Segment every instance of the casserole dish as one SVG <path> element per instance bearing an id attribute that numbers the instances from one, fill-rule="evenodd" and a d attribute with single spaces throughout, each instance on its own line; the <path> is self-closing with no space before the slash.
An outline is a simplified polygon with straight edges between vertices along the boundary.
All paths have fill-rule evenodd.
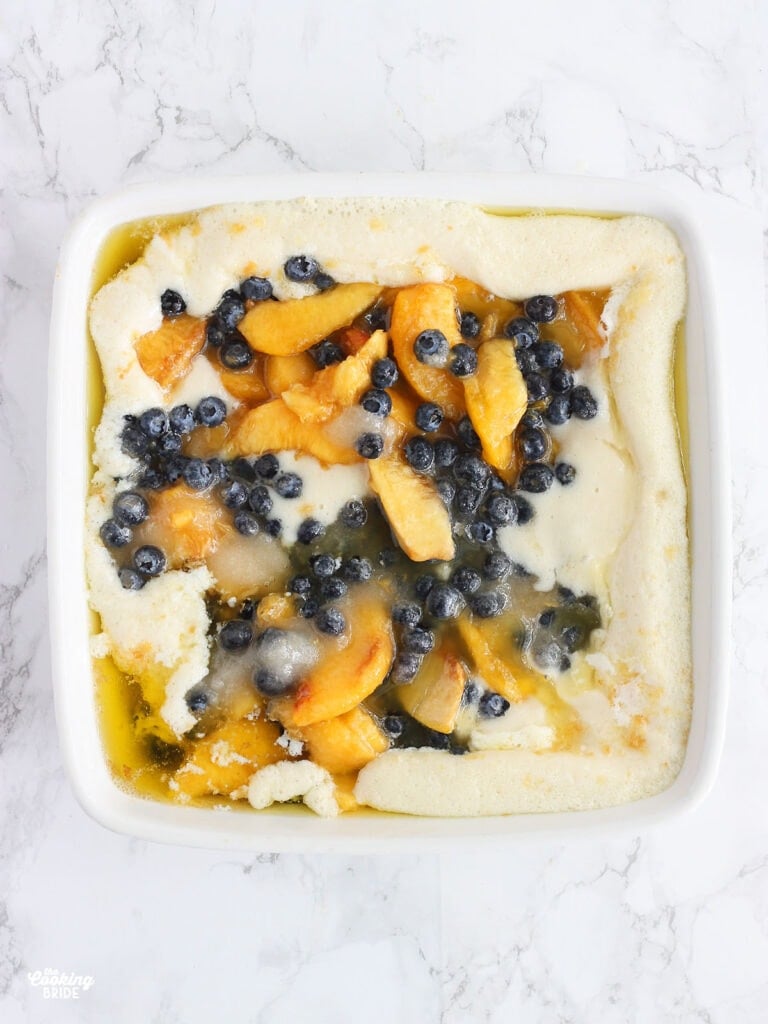
<path id="1" fill-rule="evenodd" d="M 728 626 L 723 575 L 728 571 L 727 516 L 723 495 L 725 441 L 718 388 L 721 377 L 716 364 L 717 311 L 713 307 L 714 289 L 706 257 L 706 241 L 698 237 L 693 213 L 649 188 L 592 180 L 468 176 L 459 178 L 423 176 L 383 177 L 313 176 L 279 180 L 267 178 L 187 181 L 131 189 L 93 205 L 74 227 L 62 256 L 53 307 L 49 421 L 51 620 L 58 719 L 65 756 L 79 799 L 94 817 L 117 830 L 144 837 L 197 844 L 274 850 L 303 848 L 380 849 L 387 840 L 458 840 L 556 830 L 647 823 L 696 803 L 711 784 L 721 743 L 725 702 L 724 652 Z M 669 790 L 638 802 L 602 810 L 475 819 L 428 819 L 362 813 L 319 823 L 286 807 L 256 816 L 156 803 L 129 794 L 114 783 L 102 752 L 89 652 L 90 626 L 83 567 L 82 518 L 89 473 L 87 449 L 87 312 L 99 250 L 112 229 L 131 220 L 185 212 L 230 201 L 290 198 L 296 196 L 403 196 L 465 200 L 490 209 L 552 209 L 591 213 L 639 213 L 654 216 L 672 228 L 684 249 L 688 266 L 687 355 L 688 432 L 691 438 L 689 491 L 692 563 L 694 707 L 690 736 L 683 769 Z M 73 466 L 73 452 L 83 455 Z M 73 352 L 76 337 L 83 343 Z"/>

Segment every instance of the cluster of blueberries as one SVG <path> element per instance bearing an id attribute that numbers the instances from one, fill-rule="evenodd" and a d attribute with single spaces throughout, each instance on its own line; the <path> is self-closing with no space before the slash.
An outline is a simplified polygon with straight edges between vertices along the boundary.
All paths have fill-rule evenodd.
<path id="1" fill-rule="evenodd" d="M 226 289 L 208 320 L 206 331 L 206 343 L 217 351 L 220 362 L 227 369 L 236 371 L 246 369 L 253 361 L 254 353 L 238 327 L 248 308 L 247 303 L 253 304 L 275 298 L 272 284 L 266 277 L 250 276 L 241 282 L 238 289 Z M 335 284 L 333 278 L 322 270 L 314 258 L 302 255 L 287 258 L 283 268 L 286 279 L 295 282 L 313 284 L 320 291 L 325 291 Z M 161 310 L 164 316 L 173 319 L 186 311 L 186 302 L 179 293 L 167 288 L 161 295 Z"/>
<path id="2" fill-rule="evenodd" d="M 373 574 L 373 566 L 368 558 L 356 555 L 344 558 L 328 553 L 318 553 L 309 557 L 309 572 L 295 575 L 288 581 L 287 590 L 302 600 L 299 613 L 302 617 L 313 620 L 317 629 L 322 633 L 332 636 L 340 636 L 347 626 L 343 613 L 332 602 L 343 597 L 352 585 L 370 580 Z M 359 506 L 365 509 L 360 502 L 352 501 L 346 506 Z"/>
<path id="3" fill-rule="evenodd" d="M 133 540 L 133 529 L 145 521 L 149 514 L 149 506 L 145 497 L 136 491 L 129 490 L 118 493 L 113 500 L 112 516 L 103 523 L 100 529 L 100 536 L 107 547 L 115 549 L 127 546 Z M 130 565 L 119 568 L 118 575 L 122 586 L 129 590 L 140 590 L 147 580 L 162 573 L 166 567 L 166 558 L 163 552 L 155 545 L 142 545 L 135 550 Z"/>

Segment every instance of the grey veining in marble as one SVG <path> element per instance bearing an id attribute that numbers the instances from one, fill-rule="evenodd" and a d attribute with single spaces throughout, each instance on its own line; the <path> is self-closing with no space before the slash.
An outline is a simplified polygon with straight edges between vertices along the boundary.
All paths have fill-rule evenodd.
<path id="1" fill-rule="evenodd" d="M 768 458 L 764 437 L 766 363 L 760 233 L 765 227 L 767 5 L 753 0 L 675 0 L 512 3 L 397 0 L 340 4 L 125 0 L 32 0 L 5 4 L 0 15 L 0 980 L 0 1019 L 7 1023 L 288 1022 L 595 1024 L 759 1024 L 768 1019 L 768 636 Z M 741 219 L 753 249 L 720 257 L 723 273 L 736 262 L 754 328 L 729 339 L 735 538 L 733 691 L 722 770 L 712 796 L 688 819 L 612 841 L 529 842 L 459 855 L 374 857 L 245 856 L 156 846 L 112 835 L 89 820 L 75 802 L 62 769 L 55 734 L 46 633 L 44 386 L 50 290 L 59 244 L 70 220 L 92 198 L 125 183 L 190 172 L 298 174 L 310 170 L 526 170 L 625 176 L 713 196 L 713 216 Z M 95 982 L 76 999 L 50 1001 L 28 977 L 47 968 L 91 976 Z"/>

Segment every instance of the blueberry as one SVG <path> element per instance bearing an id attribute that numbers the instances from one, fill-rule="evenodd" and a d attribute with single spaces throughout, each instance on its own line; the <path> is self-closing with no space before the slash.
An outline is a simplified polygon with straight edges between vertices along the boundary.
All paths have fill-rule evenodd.
<path id="1" fill-rule="evenodd" d="M 137 422 L 126 423 L 120 434 L 120 442 L 121 450 L 135 459 L 139 459 L 147 453 L 150 448 L 150 440 L 143 431 Z"/>
<path id="2" fill-rule="evenodd" d="M 573 625 L 565 628 L 562 632 L 561 637 L 563 645 L 568 652 L 573 653 L 583 644 L 585 637 L 584 629 L 577 625 Z"/>
<path id="3" fill-rule="evenodd" d="M 230 475 L 246 483 L 251 484 L 256 480 L 256 473 L 253 465 L 247 458 L 239 457 L 230 462 Z"/>
<path id="4" fill-rule="evenodd" d="M 399 377 L 399 373 L 397 365 L 393 359 L 386 357 L 378 360 L 374 363 L 371 373 L 371 380 L 375 387 L 380 388 L 385 388 L 392 387 L 397 381 Z"/>
<path id="5" fill-rule="evenodd" d="M 310 256 L 304 255 L 295 255 L 286 260 L 284 267 L 285 276 L 291 281 L 298 283 L 308 283 L 314 280 L 320 271 L 319 265 L 316 259 Z"/>
<path id="6" fill-rule="evenodd" d="M 397 624 L 412 627 L 417 626 L 421 619 L 421 609 L 419 605 L 413 602 L 409 602 L 404 604 L 395 605 L 392 610 L 392 619 Z"/>
<path id="7" fill-rule="evenodd" d="M 504 595 L 496 591 L 490 591 L 482 593 L 478 593 L 470 597 L 470 607 L 473 614 L 480 618 L 486 619 L 495 617 L 501 614 L 505 608 L 506 602 Z"/>
<path id="8" fill-rule="evenodd" d="M 398 550 L 394 548 L 382 548 L 377 555 L 377 561 L 380 566 L 384 568 L 388 568 L 394 565 L 398 559 Z"/>
<path id="9" fill-rule="evenodd" d="M 183 440 L 181 436 L 177 433 L 167 432 L 161 437 L 157 439 L 156 444 L 157 450 L 159 454 L 164 456 L 177 454 L 181 451 Z"/>
<path id="10" fill-rule="evenodd" d="M 169 426 L 171 431 L 178 434 L 185 435 L 191 433 L 195 426 L 195 418 L 193 410 L 186 404 L 181 404 L 171 409 L 169 415 Z"/>
<path id="11" fill-rule="evenodd" d="M 469 484 L 465 484 L 458 487 L 455 498 L 457 510 L 462 517 L 470 517 L 476 512 L 479 507 L 483 497 L 483 491 Z"/>
<path id="12" fill-rule="evenodd" d="M 479 701 L 480 693 L 479 687 L 475 682 L 470 680 L 466 684 L 462 696 L 462 703 L 466 706 L 473 705 Z"/>
<path id="13" fill-rule="evenodd" d="M 366 523 L 368 518 L 368 512 L 363 502 L 357 499 L 350 499 L 343 507 L 340 514 L 341 520 L 344 526 L 354 529 L 363 527 Z"/>
<path id="14" fill-rule="evenodd" d="M 327 553 L 323 553 L 312 556 L 309 561 L 312 571 L 317 578 L 327 578 L 335 574 L 341 561 L 337 558 Z"/>
<path id="15" fill-rule="evenodd" d="M 563 485 L 567 485 L 573 482 L 576 476 L 576 470 L 573 465 L 565 462 L 560 462 L 555 465 L 555 475 L 558 481 Z"/>
<path id="16" fill-rule="evenodd" d="M 486 504 L 486 513 L 491 523 L 496 526 L 501 526 L 510 525 L 516 522 L 518 511 L 516 502 L 508 495 L 504 493 L 498 493 L 492 495 L 488 500 Z"/>
<path id="17" fill-rule="evenodd" d="M 210 319 L 206 326 L 206 341 L 209 346 L 217 349 L 221 347 L 227 339 L 228 333 L 226 329 L 215 319 Z"/>
<path id="18" fill-rule="evenodd" d="M 246 369 L 253 361 L 254 353 L 244 338 L 237 336 L 230 336 L 219 349 L 219 359 L 225 368 L 235 371 Z"/>
<path id="19" fill-rule="evenodd" d="M 297 498 L 301 495 L 303 488 L 303 483 L 302 479 L 298 474 L 291 472 L 286 472 L 278 475 L 273 484 L 275 490 L 279 496 L 288 499 L 293 499 Z"/>
<path id="20" fill-rule="evenodd" d="M 532 344 L 538 340 L 539 334 L 538 325 L 526 317 L 517 317 L 508 322 L 504 328 L 504 335 L 510 339 L 514 340 L 518 349 L 524 349 L 529 348 Z"/>
<path id="21" fill-rule="evenodd" d="M 549 394 L 549 384 L 545 377 L 537 372 L 533 372 L 524 374 L 524 378 L 528 394 L 528 403 L 534 403 L 542 400 Z"/>
<path id="22" fill-rule="evenodd" d="M 207 427 L 215 427 L 224 422 L 227 413 L 226 404 L 219 398 L 215 396 L 209 396 L 202 399 L 198 404 L 195 411 L 195 416 L 198 423 Z"/>
<path id="23" fill-rule="evenodd" d="M 485 692 L 480 699 L 478 709 L 478 713 L 481 717 L 494 718 L 503 716 L 510 709 L 510 702 L 499 693 L 491 692 Z"/>
<path id="24" fill-rule="evenodd" d="M 321 633 L 332 636 L 341 636 L 346 626 L 346 621 L 342 612 L 337 608 L 333 606 L 318 609 L 315 619 L 315 624 L 317 628 Z"/>
<path id="25" fill-rule="evenodd" d="M 470 539 L 477 543 L 483 544 L 487 544 L 493 541 L 495 534 L 492 524 L 486 520 L 478 519 L 469 524 L 467 528 L 467 533 Z"/>
<path id="26" fill-rule="evenodd" d="M 504 491 L 506 486 L 503 480 L 495 473 L 491 472 L 488 481 L 488 489 L 492 492 L 497 492 Z"/>
<path id="27" fill-rule="evenodd" d="M 265 278 L 254 276 L 250 276 L 240 283 L 240 294 L 247 300 L 257 302 L 266 300 L 272 297 L 273 293 L 273 288 L 271 282 Z"/>
<path id="28" fill-rule="evenodd" d="M 436 582 L 435 577 L 429 574 L 422 574 L 415 579 L 414 586 L 414 591 L 417 597 L 424 600 L 430 592 Z"/>
<path id="29" fill-rule="evenodd" d="M 136 491 L 124 491 L 115 496 L 112 509 L 114 518 L 122 526 L 136 526 L 145 521 L 149 514 L 149 506 L 145 498 Z"/>
<path id="30" fill-rule="evenodd" d="M 212 483 L 224 482 L 229 479 L 229 470 L 227 464 L 217 456 L 207 460 L 207 464 L 212 475 Z"/>
<path id="31" fill-rule="evenodd" d="M 221 497 L 224 504 L 227 508 L 234 509 L 239 509 L 247 505 L 249 494 L 248 488 L 240 481 L 234 480 L 225 484 L 221 490 Z"/>
<path id="32" fill-rule="evenodd" d="M 538 429 L 543 430 L 545 425 L 543 417 L 540 411 L 529 407 L 524 414 L 521 420 L 521 427 L 529 429 Z"/>
<path id="33" fill-rule="evenodd" d="M 160 299 L 161 311 L 163 316 L 171 318 L 175 318 L 185 312 L 186 308 L 186 303 L 182 296 L 177 292 L 171 289 L 166 289 L 161 295 Z"/>
<path id="34" fill-rule="evenodd" d="M 539 624 L 545 628 L 550 626 L 554 623 L 556 616 L 556 609 L 552 608 L 548 608 L 541 612 L 538 619 Z"/>
<path id="35" fill-rule="evenodd" d="M 253 619 L 256 609 L 258 601 L 252 598 L 248 598 L 242 602 L 240 618 L 249 620 L 250 621 Z"/>
<path id="36" fill-rule="evenodd" d="M 165 570 L 166 566 L 166 558 L 162 551 L 157 547 L 152 545 L 145 545 L 138 548 L 133 555 L 133 564 L 135 569 L 142 575 L 146 577 L 152 577 L 157 576 Z"/>
<path id="37" fill-rule="evenodd" d="M 139 590 L 144 586 L 145 580 L 143 576 L 135 570 L 129 567 L 124 567 L 118 570 L 118 577 L 122 587 L 127 590 Z"/>
<path id="38" fill-rule="evenodd" d="M 549 341 L 540 341 L 533 344 L 531 349 L 539 367 L 550 370 L 556 370 L 563 363 L 563 350 L 561 346 L 555 342 Z"/>
<path id="39" fill-rule="evenodd" d="M 213 312 L 213 316 L 220 326 L 227 331 L 234 331 L 245 314 L 245 304 L 241 295 L 237 290 L 228 289 L 223 295 Z"/>
<path id="40" fill-rule="evenodd" d="M 382 435 L 374 432 L 365 432 L 358 437 L 355 443 L 355 447 L 357 451 L 363 458 L 371 460 L 379 458 L 383 452 L 384 444 Z"/>
<path id="41" fill-rule="evenodd" d="M 317 597 L 313 596 L 307 596 L 304 600 L 302 606 L 299 610 L 299 613 L 303 618 L 308 619 L 314 618 L 317 613 L 320 606 L 320 603 Z"/>
<path id="42" fill-rule="evenodd" d="M 457 481 L 473 486 L 478 489 L 484 489 L 487 485 L 490 474 L 490 469 L 487 463 L 478 455 L 471 453 L 466 453 L 459 456 L 454 463 L 453 472 Z"/>
<path id="43" fill-rule="evenodd" d="M 393 739 L 396 740 L 401 737 L 405 729 L 405 718 L 401 715 L 389 714 L 384 717 L 381 723 L 385 732 Z"/>
<path id="44" fill-rule="evenodd" d="M 545 456 L 548 449 L 548 443 L 546 434 L 542 430 L 535 428 L 531 428 L 522 430 L 519 437 L 520 443 L 520 449 L 523 459 L 527 462 L 537 461 L 541 459 Z"/>
<path id="45" fill-rule="evenodd" d="M 186 484 L 194 490 L 201 491 L 211 486 L 214 481 L 214 475 L 208 463 L 201 459 L 197 458 L 190 458 L 186 463 L 183 472 L 183 477 Z"/>
<path id="46" fill-rule="evenodd" d="M 257 459 L 253 467 L 255 472 L 261 479 L 270 480 L 276 476 L 279 470 L 279 462 L 277 458 L 274 454 L 269 453 L 261 456 Z"/>
<path id="47" fill-rule="evenodd" d="M 304 596 L 310 593 L 312 586 L 311 580 L 308 576 L 300 575 L 296 575 L 289 580 L 287 584 L 287 588 L 289 592 L 297 595 Z"/>
<path id="48" fill-rule="evenodd" d="M 363 319 L 368 329 L 372 332 L 379 330 L 387 330 L 389 326 L 389 309 L 385 306 L 381 305 L 377 305 L 370 310 L 364 315 Z M 389 384 L 378 384 L 377 386 L 385 387 L 390 386 Z"/>
<path id="49" fill-rule="evenodd" d="M 417 427 L 424 432 L 433 432 L 437 431 L 443 422 L 444 414 L 440 406 L 432 402 L 423 402 L 417 408 L 415 414 L 415 422 Z"/>
<path id="50" fill-rule="evenodd" d="M 186 704 L 189 711 L 196 715 L 201 714 L 208 708 L 209 700 L 207 694 L 203 691 L 196 688 L 187 693 L 185 697 Z"/>
<path id="51" fill-rule="evenodd" d="M 373 569 L 372 564 L 366 557 L 354 556 L 344 560 L 341 567 L 341 574 L 344 579 L 349 582 L 363 582 L 368 580 L 372 577 Z"/>
<path id="52" fill-rule="evenodd" d="M 550 386 L 552 391 L 558 394 L 567 394 L 572 388 L 574 384 L 574 380 L 573 373 L 568 369 L 564 367 L 560 367 L 552 372 L 550 376 Z"/>
<path id="53" fill-rule="evenodd" d="M 173 455 L 165 460 L 165 473 L 168 484 L 172 484 L 183 478 L 183 474 L 188 460 L 186 457 L 179 455 Z"/>
<path id="54" fill-rule="evenodd" d="M 253 536 L 259 533 L 260 528 L 257 516 L 253 513 L 246 510 L 239 510 L 234 517 L 234 525 L 236 530 L 241 534 L 245 536 Z"/>
<path id="55" fill-rule="evenodd" d="M 536 295 L 526 300 L 524 304 L 524 311 L 527 318 L 536 323 L 540 323 L 551 322 L 557 315 L 558 309 L 558 305 L 557 301 L 554 297 L 546 295 Z"/>
<path id="56" fill-rule="evenodd" d="M 455 588 L 447 584 L 438 583 L 430 589 L 426 602 L 426 608 L 429 614 L 438 619 L 445 620 L 457 618 L 463 609 L 464 603 L 461 593 Z"/>
<path id="57" fill-rule="evenodd" d="M 343 350 L 336 343 L 326 339 L 312 347 L 309 351 L 316 365 L 319 369 L 323 369 L 333 364 L 339 363 L 343 361 L 345 357 Z"/>
<path id="58" fill-rule="evenodd" d="M 141 428 L 148 437 L 155 439 L 163 435 L 168 429 L 168 417 L 164 410 L 160 408 L 152 408 L 142 413 L 139 419 L 139 424 Z"/>
<path id="59" fill-rule="evenodd" d="M 256 687 L 264 696 L 271 697 L 275 697 L 283 695 L 289 691 L 293 685 L 293 681 L 289 679 L 283 678 L 263 667 L 259 667 L 254 674 L 254 683 Z"/>
<path id="60" fill-rule="evenodd" d="M 481 579 L 480 575 L 474 568 L 463 566 L 455 570 L 451 577 L 451 584 L 461 593 L 465 595 L 471 594 L 478 590 L 481 584 Z"/>
<path id="61" fill-rule="evenodd" d="M 524 525 L 531 521 L 534 517 L 535 513 L 533 506 L 522 494 L 515 494 L 515 501 L 518 509 L 517 522 L 518 525 Z"/>
<path id="62" fill-rule="evenodd" d="M 127 526 L 121 524 L 114 519 L 109 518 L 103 523 L 100 529 L 100 536 L 106 547 L 113 548 L 118 548 L 126 546 L 132 539 L 132 530 Z"/>
<path id="63" fill-rule="evenodd" d="M 525 466 L 519 476 L 518 485 L 522 490 L 532 493 L 542 493 L 548 490 L 552 483 L 554 478 L 553 470 L 545 463 L 536 462 Z"/>
<path id="64" fill-rule="evenodd" d="M 218 643 L 225 651 L 232 652 L 242 650 L 249 646 L 253 637 L 253 630 L 250 622 L 234 618 L 223 625 L 218 635 Z"/>
<path id="65" fill-rule="evenodd" d="M 529 349 L 517 349 L 515 353 L 516 362 L 523 376 L 536 372 L 537 366 L 535 358 Z"/>
<path id="66" fill-rule="evenodd" d="M 480 332 L 481 328 L 481 322 L 478 316 L 470 311 L 468 311 L 461 314 L 460 323 L 460 332 L 463 337 L 470 339 L 476 338 Z"/>
<path id="67" fill-rule="evenodd" d="M 454 500 L 456 493 L 456 486 L 450 479 L 442 478 L 437 481 L 437 487 L 438 493 L 443 503 L 446 507 L 450 507 Z"/>
<path id="68" fill-rule="evenodd" d="M 273 500 L 266 486 L 262 484 L 257 484 L 251 489 L 248 500 L 248 504 L 252 511 L 262 516 L 266 516 L 271 512 L 273 505 Z"/>
<path id="69" fill-rule="evenodd" d="M 264 530 L 267 535 L 271 537 L 276 538 L 281 535 L 283 526 L 282 521 L 278 518 L 270 518 L 265 521 L 264 526 Z"/>
<path id="70" fill-rule="evenodd" d="M 410 438 L 405 447 L 405 455 L 408 462 L 411 467 L 419 472 L 428 472 L 433 468 L 435 459 L 434 449 L 431 443 L 425 438 L 421 436 L 415 436 Z"/>
<path id="71" fill-rule="evenodd" d="M 391 674 L 394 681 L 398 683 L 407 683 L 413 680 L 421 666 L 421 659 L 418 654 L 411 652 L 400 652 L 396 658 L 393 665 Z"/>
<path id="72" fill-rule="evenodd" d="M 591 419 L 595 417 L 598 410 L 598 406 L 597 402 L 589 388 L 583 385 L 575 386 L 571 394 L 571 408 L 573 413 L 577 418 L 585 420 Z"/>
<path id="73" fill-rule="evenodd" d="M 407 629 L 403 632 L 401 640 L 402 646 L 406 651 L 422 655 L 426 654 L 433 650 L 435 645 L 435 635 L 433 631 L 419 627 L 415 627 Z"/>
<path id="74" fill-rule="evenodd" d="M 434 443 L 434 448 L 435 466 L 439 468 L 448 468 L 454 463 L 459 453 L 459 447 L 453 440 L 445 438 L 441 438 Z"/>
<path id="75" fill-rule="evenodd" d="M 314 279 L 314 285 L 320 293 L 328 290 L 335 286 L 336 282 L 330 274 L 323 272 L 319 272 Z"/>
<path id="76" fill-rule="evenodd" d="M 451 357 L 449 367 L 451 373 L 455 376 L 461 378 L 473 375 L 477 371 L 478 363 L 478 357 L 476 351 L 466 344 L 458 343 L 451 351 Z"/>
<path id="77" fill-rule="evenodd" d="M 305 545 L 309 545 L 320 537 L 325 533 L 325 527 L 321 522 L 314 518 L 305 518 L 299 526 L 297 532 L 297 538 L 298 542 Z"/>
<path id="78" fill-rule="evenodd" d="M 512 568 L 512 564 L 511 560 L 504 552 L 496 550 L 489 553 L 486 558 L 483 567 L 483 574 L 487 579 L 498 580 L 505 578 L 510 572 Z"/>
<path id="79" fill-rule="evenodd" d="M 548 405 L 544 413 L 546 420 L 553 425 L 561 425 L 569 419 L 571 414 L 571 397 L 567 394 L 557 394 L 552 396 Z"/>
<path id="80" fill-rule="evenodd" d="M 333 600 L 337 599 L 343 596 L 347 593 L 348 589 L 347 583 L 343 580 L 336 576 L 320 580 L 319 591 L 323 598 Z"/>
<path id="81" fill-rule="evenodd" d="M 165 471 L 165 467 L 161 465 L 152 467 L 148 467 L 141 475 L 138 480 L 138 484 L 141 488 L 149 490 L 159 490 L 166 486 L 168 482 L 167 475 Z"/>
<path id="82" fill-rule="evenodd" d="M 413 346 L 414 354 L 419 361 L 431 367 L 444 367 L 448 361 L 449 351 L 448 341 L 442 332 L 435 329 L 422 331 L 417 337 Z"/>
<path id="83" fill-rule="evenodd" d="M 390 396 L 382 389 L 375 388 L 367 390 L 360 399 L 360 405 L 368 412 L 376 416 L 385 417 L 390 414 L 392 407 L 392 402 Z"/>
<path id="84" fill-rule="evenodd" d="M 456 429 L 460 440 L 466 447 L 473 448 L 480 448 L 480 440 L 475 430 L 469 417 L 465 415 L 458 421 Z"/>

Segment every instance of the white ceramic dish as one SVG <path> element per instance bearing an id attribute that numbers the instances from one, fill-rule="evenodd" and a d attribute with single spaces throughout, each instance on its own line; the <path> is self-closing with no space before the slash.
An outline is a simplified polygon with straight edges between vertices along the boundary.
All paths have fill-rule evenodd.
<path id="1" fill-rule="evenodd" d="M 706 795 L 716 776 L 725 725 L 730 617 L 730 530 L 728 449 L 723 409 L 720 339 L 725 336 L 708 254 L 718 241 L 701 234 L 694 207 L 653 188 L 614 180 L 544 176 L 422 175 L 321 175 L 186 179 L 133 187 L 94 202 L 74 224 L 62 251 L 54 289 L 49 370 L 48 447 L 49 590 L 53 677 L 60 740 L 75 792 L 84 809 L 105 826 L 136 837 L 201 846 L 261 850 L 383 851 L 473 843 L 489 839 L 519 839 L 527 835 L 584 833 L 593 830 L 640 829 L 692 808 Z M 692 725 L 683 769 L 667 791 L 639 802 L 596 811 L 470 819 L 432 819 L 370 813 L 323 820 L 288 809 L 243 813 L 177 806 L 134 797 L 116 785 L 108 769 L 99 732 L 89 651 L 89 621 L 84 570 L 84 502 L 91 470 L 86 449 L 86 317 L 95 260 L 106 237 L 116 226 L 139 218 L 188 211 L 223 202 L 290 198 L 300 195 L 332 196 L 385 195 L 459 199 L 494 208 L 535 208 L 614 213 L 642 213 L 661 218 L 678 234 L 688 260 L 687 371 L 690 444 L 690 515 L 692 544 L 694 701 Z"/>

